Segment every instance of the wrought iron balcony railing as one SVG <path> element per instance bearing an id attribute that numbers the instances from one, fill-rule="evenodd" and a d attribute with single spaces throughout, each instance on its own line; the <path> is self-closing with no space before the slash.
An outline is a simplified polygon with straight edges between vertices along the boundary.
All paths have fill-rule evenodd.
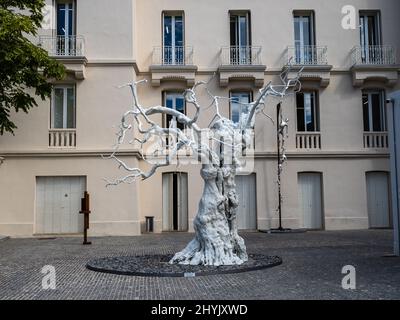
<path id="1" fill-rule="evenodd" d="M 65 56 L 69 57 L 74 56 L 84 56 L 85 42 L 83 36 L 39 36 L 39 44 L 43 49 L 47 50 L 50 56 L 61 56 L 65 57 Z"/>
<path id="2" fill-rule="evenodd" d="M 328 65 L 327 52 L 327 46 L 322 46 L 308 45 L 306 46 L 288 46 L 286 56 L 286 64 L 291 65 Z"/>
<path id="3" fill-rule="evenodd" d="M 223 48 L 222 46 L 220 56 L 221 62 L 220 60 L 221 65 L 261 65 L 261 53 L 262 47 L 258 46 L 228 46 Z"/>
<path id="4" fill-rule="evenodd" d="M 158 46 L 153 48 L 152 65 L 169 65 L 174 66 L 193 65 L 193 48 L 190 46 Z"/>
<path id="5" fill-rule="evenodd" d="M 352 49 L 351 53 L 352 59 L 352 65 L 392 65 L 396 64 L 396 55 L 395 50 L 393 46 L 385 46 L 379 45 L 377 46 L 356 46 Z"/>

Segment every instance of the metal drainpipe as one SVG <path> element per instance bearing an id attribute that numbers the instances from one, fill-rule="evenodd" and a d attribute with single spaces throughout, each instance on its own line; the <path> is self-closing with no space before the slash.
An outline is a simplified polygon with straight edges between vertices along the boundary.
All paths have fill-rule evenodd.
<path id="1" fill-rule="evenodd" d="M 393 221 L 394 243 L 394 256 L 400 256 L 400 189 L 399 191 L 400 183 L 400 90 L 389 95 L 390 99 L 388 102 L 388 112 L 387 116 L 388 120 L 388 128 L 390 152 L 391 175 L 391 188 Z"/>

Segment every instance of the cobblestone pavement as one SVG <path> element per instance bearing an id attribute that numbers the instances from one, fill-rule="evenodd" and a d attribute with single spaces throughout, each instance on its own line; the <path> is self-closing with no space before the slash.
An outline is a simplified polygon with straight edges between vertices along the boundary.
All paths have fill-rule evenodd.
<path id="1" fill-rule="evenodd" d="M 152 234 L 135 237 L 110 237 L 92 238 L 92 246 L 81 246 L 81 238 L 59 238 L 51 240 L 25 239 L 9 239 L 0 241 L 0 299 L 400 299 L 400 258 L 382 257 L 392 251 L 392 230 L 365 230 L 363 231 L 326 231 L 297 234 L 281 234 L 247 233 L 243 234 L 250 253 L 259 253 L 282 256 L 283 261 L 282 265 L 268 269 L 244 273 L 196 277 L 192 278 L 171 278 L 137 277 L 107 274 L 86 270 L 85 263 L 90 259 L 97 257 L 145 254 L 169 254 L 181 249 L 194 235 L 183 233 Z M 344 265 L 353 265 L 357 272 L 357 288 L 353 290 L 344 290 L 341 286 L 342 275 L 341 270 Z M 45 265 L 53 265 L 56 271 L 56 290 L 43 290 L 41 285 L 43 275 L 40 269 Z"/>

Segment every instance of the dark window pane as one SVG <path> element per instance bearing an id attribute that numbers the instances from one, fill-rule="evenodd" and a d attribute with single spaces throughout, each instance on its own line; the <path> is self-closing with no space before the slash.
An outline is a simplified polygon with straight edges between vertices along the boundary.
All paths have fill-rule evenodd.
<path id="1" fill-rule="evenodd" d="M 236 18 L 238 17 L 231 15 L 230 18 L 230 42 L 231 46 L 235 46 L 237 42 L 237 31 L 236 26 L 237 28 Z"/>
<path id="2" fill-rule="evenodd" d="M 369 33 L 368 35 L 369 45 L 377 45 L 377 41 L 376 26 L 376 16 L 369 16 L 368 19 L 368 29 Z"/>
<path id="3" fill-rule="evenodd" d="M 373 94 L 371 95 L 372 103 L 372 113 L 373 127 L 373 131 L 383 131 L 381 112 L 381 98 L 380 94 Z"/>
<path id="4" fill-rule="evenodd" d="M 302 132 L 306 131 L 305 130 L 304 121 L 304 109 L 297 109 L 297 131 Z"/>
<path id="5" fill-rule="evenodd" d="M 175 16 L 175 46 L 183 46 L 183 20 L 182 16 Z"/>
<path id="6" fill-rule="evenodd" d="M 297 119 L 297 131 L 305 131 L 314 132 L 320 130 L 319 121 L 319 113 L 317 99 L 317 92 L 307 92 L 303 93 L 297 93 L 296 97 Z"/>
<path id="7" fill-rule="evenodd" d="M 368 96 L 367 94 L 363 94 L 362 98 L 363 110 L 363 117 L 364 131 L 366 132 L 370 131 L 369 124 L 369 109 Z"/>
<path id="8" fill-rule="evenodd" d="M 171 46 L 172 44 L 172 17 L 170 16 L 164 16 L 164 46 Z"/>
<path id="9" fill-rule="evenodd" d="M 57 35 L 65 35 L 65 4 L 58 4 L 57 9 Z"/>
<path id="10" fill-rule="evenodd" d="M 313 93 L 314 107 L 314 121 L 315 131 L 320 131 L 320 112 L 319 108 L 318 93 L 316 92 Z"/>
<path id="11" fill-rule="evenodd" d="M 301 131 L 299 132 L 305 131 L 304 118 L 304 94 L 302 93 L 297 93 L 296 95 L 296 99 L 297 117 L 297 131 Z"/>
<path id="12" fill-rule="evenodd" d="M 249 113 L 248 106 L 244 104 L 246 104 L 250 103 L 251 98 L 251 94 L 247 92 L 244 92 L 240 93 L 232 93 L 231 98 L 232 98 L 231 103 L 231 120 L 235 123 L 239 123 L 243 117 L 243 115 Z"/>
<path id="13" fill-rule="evenodd" d="M 300 44 L 300 18 L 296 16 L 294 18 L 294 22 L 295 38 L 295 44 Z"/>
<path id="14" fill-rule="evenodd" d="M 240 114 L 239 107 L 238 103 L 236 103 L 232 102 L 231 107 L 231 119 L 234 123 L 238 123 L 240 119 L 239 116 Z"/>
<path id="15" fill-rule="evenodd" d="M 166 107 L 174 109 L 180 112 L 185 114 L 185 102 L 183 96 L 182 96 L 178 94 L 173 94 L 171 93 L 166 95 L 165 100 Z M 173 119 L 176 123 L 176 127 L 182 129 L 184 129 L 184 124 L 177 122 L 176 118 L 171 116 L 172 115 L 167 115 L 166 118 L 166 127 L 170 127 L 170 123 Z"/>
<path id="16" fill-rule="evenodd" d="M 314 103 L 313 94 L 311 93 L 305 93 L 304 96 L 304 112 L 307 131 L 315 131 L 314 122 Z"/>
<path id="17" fill-rule="evenodd" d="M 68 88 L 67 91 L 67 107 L 66 105 L 67 111 L 67 128 L 75 128 L 75 100 L 74 89 L 72 88 Z"/>
<path id="18" fill-rule="evenodd" d="M 69 26 L 68 27 L 67 34 L 71 36 L 74 34 L 72 33 L 73 27 L 73 13 L 72 4 L 73 3 L 69 4 L 68 17 L 68 22 Z"/>
<path id="19" fill-rule="evenodd" d="M 176 97 L 176 110 L 182 113 L 185 113 L 184 106 L 184 98 L 182 97 Z M 182 123 L 177 122 L 177 127 L 183 130 L 184 128 L 184 124 Z"/>
<path id="20" fill-rule="evenodd" d="M 239 25 L 240 31 L 240 46 L 247 46 L 248 44 L 248 38 L 247 21 L 246 16 L 241 16 L 239 17 L 239 21 L 240 27 Z"/>
<path id="21" fill-rule="evenodd" d="M 302 18 L 303 24 L 303 37 L 304 41 L 303 45 L 306 46 L 311 45 L 311 24 L 310 17 L 304 17 Z"/>
<path id="22" fill-rule="evenodd" d="M 53 118 L 53 128 L 63 128 L 63 114 L 64 114 L 63 110 L 64 92 L 63 88 L 55 88 L 54 91 L 54 97 Z"/>

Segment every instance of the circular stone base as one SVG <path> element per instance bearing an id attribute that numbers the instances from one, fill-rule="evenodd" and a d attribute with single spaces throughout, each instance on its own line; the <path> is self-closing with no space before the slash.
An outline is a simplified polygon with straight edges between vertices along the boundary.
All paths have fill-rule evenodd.
<path id="1" fill-rule="evenodd" d="M 279 234 L 296 233 L 303 233 L 307 232 L 307 229 L 297 229 L 283 228 L 281 229 L 275 229 L 263 230 L 259 230 L 259 232 L 264 233 L 275 234 Z"/>
<path id="2" fill-rule="evenodd" d="M 107 273 L 137 276 L 166 277 L 191 277 L 209 275 L 235 273 L 251 271 L 263 269 L 279 265 L 283 262 L 279 256 L 268 256 L 260 254 L 249 254 L 249 260 L 241 265 L 219 266 L 198 266 L 175 264 L 168 264 L 173 255 L 152 255 L 134 256 L 110 257 L 94 259 L 88 262 L 86 267 L 90 270 Z"/>

